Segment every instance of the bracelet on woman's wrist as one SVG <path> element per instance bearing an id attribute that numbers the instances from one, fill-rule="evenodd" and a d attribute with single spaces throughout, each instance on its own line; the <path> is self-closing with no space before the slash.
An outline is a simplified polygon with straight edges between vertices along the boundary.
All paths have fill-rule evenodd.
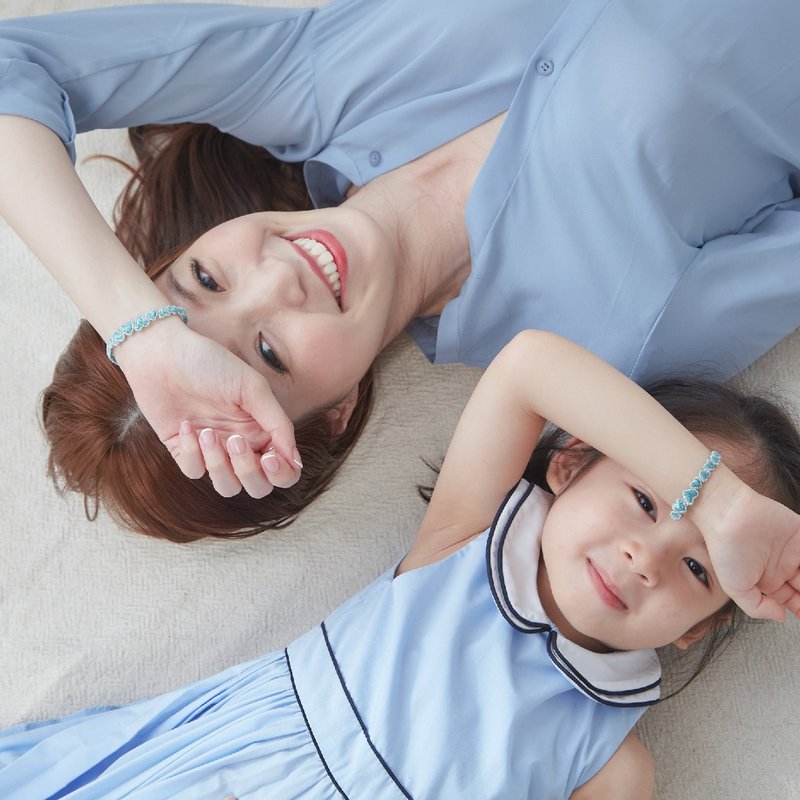
<path id="1" fill-rule="evenodd" d="M 673 520 L 680 520 L 689 508 L 697 499 L 701 490 L 711 475 L 711 474 L 721 462 L 721 456 L 719 452 L 715 450 L 710 453 L 705 463 L 698 473 L 690 482 L 689 486 L 672 504 L 670 516 Z"/>
<path id="2" fill-rule="evenodd" d="M 173 305 L 170 305 L 155 309 L 136 316 L 135 318 L 122 324 L 112 335 L 106 343 L 106 355 L 113 365 L 117 365 L 117 361 L 113 353 L 114 348 L 120 344 L 127 338 L 143 330 L 153 322 L 173 316 L 179 316 L 184 323 L 188 323 L 188 315 L 185 308 Z"/>

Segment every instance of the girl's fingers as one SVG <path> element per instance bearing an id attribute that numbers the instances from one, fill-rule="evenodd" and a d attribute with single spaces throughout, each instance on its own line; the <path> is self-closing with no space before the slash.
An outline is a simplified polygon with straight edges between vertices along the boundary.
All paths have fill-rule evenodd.
<path id="1" fill-rule="evenodd" d="M 192 425 L 188 421 L 184 421 L 180 424 L 178 440 L 178 452 L 174 455 L 176 462 L 184 475 L 193 479 L 198 479 L 203 476 L 206 470 L 205 462 L 200 447 L 197 436 Z"/>
<path id="2" fill-rule="evenodd" d="M 233 471 L 244 489 L 250 496 L 257 499 L 265 497 L 272 491 L 273 485 L 263 469 L 258 456 L 252 449 L 247 441 L 240 435 L 236 434 L 229 437 L 227 441 L 227 449 Z"/>
<path id="3" fill-rule="evenodd" d="M 215 431 L 211 428 L 205 428 L 200 432 L 199 441 L 200 447 L 206 468 L 215 490 L 223 497 L 233 497 L 241 491 L 242 486 L 232 467 L 228 454 Z"/>
<path id="4" fill-rule="evenodd" d="M 301 464 L 298 453 L 290 463 L 278 453 L 274 447 L 270 447 L 261 457 L 261 466 L 268 479 L 273 486 L 281 488 L 288 488 L 295 484 L 301 475 Z"/>

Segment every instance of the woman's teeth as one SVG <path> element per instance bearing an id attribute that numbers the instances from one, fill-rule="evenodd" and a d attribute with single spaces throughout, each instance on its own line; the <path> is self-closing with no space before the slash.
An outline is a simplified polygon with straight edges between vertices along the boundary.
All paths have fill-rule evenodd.
<path id="1" fill-rule="evenodd" d="M 341 282 L 339 272 L 332 255 L 328 249 L 322 244 L 313 239 L 304 237 L 304 238 L 295 239 L 293 242 L 314 258 L 318 266 L 330 285 L 335 297 L 338 301 L 340 297 L 341 287 Z"/>

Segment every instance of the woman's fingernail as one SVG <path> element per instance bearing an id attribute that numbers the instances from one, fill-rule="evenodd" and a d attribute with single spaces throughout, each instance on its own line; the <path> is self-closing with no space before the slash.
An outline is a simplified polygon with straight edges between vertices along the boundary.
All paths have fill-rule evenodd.
<path id="1" fill-rule="evenodd" d="M 233 455 L 243 455 L 246 449 L 244 439 L 241 435 L 231 435 L 227 441 L 228 451 Z"/>
<path id="2" fill-rule="evenodd" d="M 301 459 L 300 454 L 297 448 L 294 448 L 293 455 L 293 461 L 297 467 L 301 469 L 303 468 L 303 464 Z"/>
<path id="3" fill-rule="evenodd" d="M 214 445 L 216 441 L 216 435 L 214 430 L 210 428 L 206 428 L 200 431 L 199 437 L 200 441 L 203 446 L 209 447 Z"/>
<path id="4" fill-rule="evenodd" d="M 272 474 L 276 472 L 280 469 L 280 458 L 273 452 L 267 452 L 262 456 L 261 461 L 266 472 Z"/>
<path id="5" fill-rule="evenodd" d="M 189 421 L 185 420 L 180 423 L 179 433 L 183 435 L 190 434 L 193 432 L 193 427 Z"/>

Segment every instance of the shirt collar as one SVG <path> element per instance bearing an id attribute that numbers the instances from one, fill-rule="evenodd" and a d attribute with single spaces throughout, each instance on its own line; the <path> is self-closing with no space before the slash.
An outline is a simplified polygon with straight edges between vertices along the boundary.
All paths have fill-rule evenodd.
<path id="1" fill-rule="evenodd" d="M 540 488 L 521 481 L 509 495 L 499 510 L 488 536 L 486 557 L 489 582 L 500 613 L 516 629 L 525 634 L 539 634 L 547 636 L 547 652 L 554 664 L 582 693 L 604 704 L 632 706 L 649 705 L 658 701 L 661 676 L 660 662 L 654 650 L 624 651 L 597 653 L 584 648 L 565 638 L 545 613 L 538 595 L 537 576 L 542 527 L 554 497 Z"/>

